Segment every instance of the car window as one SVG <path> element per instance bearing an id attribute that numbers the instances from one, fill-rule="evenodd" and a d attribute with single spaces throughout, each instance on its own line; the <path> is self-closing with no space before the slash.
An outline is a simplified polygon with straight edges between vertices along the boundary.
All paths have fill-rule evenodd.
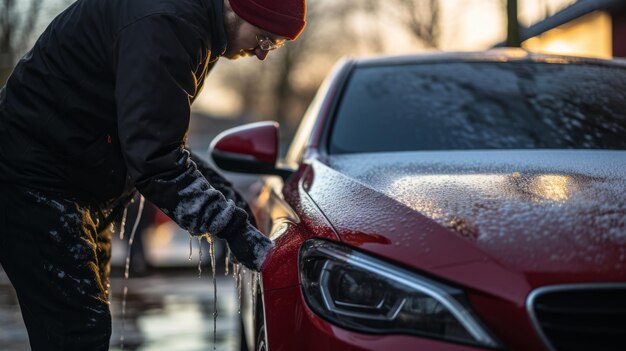
<path id="1" fill-rule="evenodd" d="M 349 81 L 335 116 L 329 146 L 329 153 L 347 153 L 412 150 L 524 149 L 549 148 L 614 149 L 626 149 L 626 70 L 617 66 L 582 64 L 568 64 L 521 62 L 477 63 L 443 63 L 366 67 L 357 68 Z"/>

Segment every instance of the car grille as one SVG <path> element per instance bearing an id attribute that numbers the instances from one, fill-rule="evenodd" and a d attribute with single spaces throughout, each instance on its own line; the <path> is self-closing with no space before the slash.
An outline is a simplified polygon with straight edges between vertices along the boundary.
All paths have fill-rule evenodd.
<path id="1" fill-rule="evenodd" d="M 613 285 L 580 285 L 542 288 L 535 291 L 529 298 L 528 308 L 533 321 L 545 343 L 554 351 L 586 351 L 590 350 L 617 351 L 626 351 L 626 284 L 615 284 Z"/>

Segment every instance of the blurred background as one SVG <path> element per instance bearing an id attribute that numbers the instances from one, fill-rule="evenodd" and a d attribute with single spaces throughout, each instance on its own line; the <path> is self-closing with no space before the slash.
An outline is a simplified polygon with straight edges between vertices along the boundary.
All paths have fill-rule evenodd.
<path id="1" fill-rule="evenodd" d="M 271 53 L 264 63 L 253 58 L 234 61 L 221 60 L 209 77 L 203 91 L 193 106 L 188 145 L 203 158 L 212 139 L 223 130 L 246 123 L 267 120 L 277 120 L 281 126 L 281 142 L 284 151 L 315 91 L 337 60 L 346 56 L 416 53 L 441 50 L 450 51 L 474 51 L 505 46 L 523 47 L 533 51 L 609 58 L 626 56 L 626 1 L 615 0 L 308 0 L 308 27 L 299 40 Z M 132 250 L 131 278 L 128 282 L 122 278 L 128 247 L 127 240 L 115 240 L 113 252 L 112 307 L 115 322 L 111 349 L 121 349 L 121 333 L 125 334 L 125 350 L 202 350 L 214 346 L 219 350 L 236 350 L 239 341 L 238 296 L 232 277 L 224 277 L 224 247 L 216 246 L 218 269 L 218 301 L 214 300 L 207 255 L 208 245 L 204 244 L 203 277 L 198 279 L 198 243 L 193 241 L 194 258 L 189 261 L 189 239 L 187 234 L 148 203 L 138 227 L 138 234 Z M 0 0 L 0 84 L 4 84 L 16 63 L 29 49 L 52 18 L 73 2 L 69 0 Z M 0 350 L 28 350 L 28 341 L 14 293 L 0 266 Z M 255 177 L 225 174 L 245 196 L 254 192 Z M 217 343 L 213 343 L 213 302 L 218 304 L 219 319 L 215 336 Z M 124 287 L 129 287 L 125 319 L 120 318 Z M 138 210 L 135 202 L 129 211 L 127 227 L 131 228 Z"/>
<path id="2" fill-rule="evenodd" d="M 310 0 L 308 6 L 308 27 L 300 39 L 271 54 L 265 62 L 252 59 L 234 61 L 222 60 L 212 73 L 200 97 L 196 100 L 193 111 L 198 128 L 208 125 L 215 129 L 214 123 L 202 123 L 201 119 L 221 119 L 220 126 L 234 125 L 249 121 L 274 120 L 281 122 L 283 139 L 289 139 L 317 88 L 334 63 L 341 57 L 377 54 L 399 54 L 433 50 L 451 50 L 458 51 L 486 49 L 507 41 L 507 35 L 511 33 L 510 46 L 520 45 L 536 50 L 564 53 L 611 56 L 612 34 L 615 20 L 611 8 L 624 1 L 614 0 L 443 0 Z M 31 46 L 50 20 L 73 1 L 67 0 L 0 0 L 0 84 L 5 81 L 17 61 Z M 560 18 L 551 18 L 567 7 L 578 7 L 576 12 Z M 547 20 L 545 24 L 531 34 L 527 29 Z"/>
<path id="3" fill-rule="evenodd" d="M 266 120 L 276 120 L 281 124 L 281 138 L 285 147 L 318 87 L 331 68 L 341 57 L 386 54 L 405 54 L 440 50 L 451 51 L 477 51 L 499 46 L 519 46 L 539 52 L 604 57 L 626 57 L 626 21 L 625 0 L 341 0 L 308 0 L 308 24 L 305 32 L 299 39 L 270 54 L 264 63 L 253 58 L 233 61 L 223 59 L 211 73 L 200 96 L 195 101 L 189 141 L 192 148 L 202 155 L 213 137 L 223 130 L 244 123 Z M 0 0 L 0 84 L 4 84 L 16 63 L 33 44 L 49 22 L 74 1 L 70 0 Z"/>

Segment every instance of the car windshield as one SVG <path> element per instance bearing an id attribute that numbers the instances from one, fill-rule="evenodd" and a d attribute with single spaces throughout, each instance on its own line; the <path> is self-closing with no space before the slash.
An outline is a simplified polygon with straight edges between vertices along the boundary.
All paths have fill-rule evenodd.
<path id="1" fill-rule="evenodd" d="M 329 153 L 346 153 L 425 150 L 518 149 L 560 148 L 573 149 L 626 149 L 626 70 L 617 66 L 582 64 L 568 64 L 521 62 L 504 62 L 494 63 L 476 62 L 472 63 L 443 63 L 364 67 L 356 68 L 347 85 L 335 116 L 329 144 Z"/>

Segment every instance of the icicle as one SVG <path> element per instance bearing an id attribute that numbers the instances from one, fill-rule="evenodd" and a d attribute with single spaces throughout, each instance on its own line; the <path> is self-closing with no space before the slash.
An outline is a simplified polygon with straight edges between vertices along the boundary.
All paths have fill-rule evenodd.
<path id="1" fill-rule="evenodd" d="M 218 312 L 217 311 L 217 296 L 216 273 L 216 262 L 214 248 L 215 248 L 214 241 L 211 235 L 207 233 L 206 237 L 209 244 L 210 253 L 211 261 L 212 275 L 212 279 L 214 291 L 214 306 L 213 317 L 214 321 L 213 330 L 213 349 L 216 350 L 216 328 Z"/>
<path id="2" fill-rule="evenodd" d="M 126 303 L 128 288 L 126 285 L 124 288 L 122 304 L 122 319 L 121 328 L 120 345 L 120 349 L 124 351 L 125 331 L 125 318 L 124 318 L 126 310 Z"/>
<path id="3" fill-rule="evenodd" d="M 233 263 L 233 278 L 235 282 L 235 288 L 237 288 L 238 284 L 238 267 L 237 265 Z"/>
<path id="4" fill-rule="evenodd" d="M 227 244 L 226 246 L 225 264 L 225 276 L 227 276 L 229 275 L 229 271 L 230 257 L 231 253 L 229 248 Z"/>
<path id="5" fill-rule="evenodd" d="M 240 315 L 241 309 L 242 289 L 242 281 L 243 277 L 242 274 L 246 272 L 245 271 L 242 267 L 240 263 L 239 265 L 238 276 L 238 293 L 239 307 L 238 312 Z"/>
<path id="6" fill-rule="evenodd" d="M 201 265 L 202 263 L 202 236 L 198 236 L 197 238 L 199 247 L 199 251 L 198 266 L 198 277 L 200 280 L 202 271 Z"/>
<path id="7" fill-rule="evenodd" d="M 214 241 L 213 237 L 209 234 L 205 235 L 207 241 L 209 244 L 209 248 L 210 258 L 213 278 L 215 279 L 216 271 L 216 259 L 214 250 L 215 246 L 214 245 Z"/>
<path id="8" fill-rule="evenodd" d="M 188 260 L 191 261 L 192 259 L 192 236 L 193 235 L 189 234 L 189 255 Z"/>
<path id="9" fill-rule="evenodd" d="M 138 210 L 137 214 L 129 240 L 128 245 L 128 251 L 126 259 L 125 272 L 125 279 L 128 279 L 129 275 L 130 259 L 131 251 L 131 247 L 133 243 L 135 235 L 141 219 L 145 202 L 145 197 L 141 196 Z"/>
<path id="10" fill-rule="evenodd" d="M 126 260 L 124 278 L 125 276 L 124 291 L 122 303 L 122 330 L 120 340 L 121 348 L 123 351 L 124 345 L 124 333 L 125 321 L 126 303 L 128 288 L 128 282 L 130 266 L 131 249 L 134 239 L 143 211 L 145 200 L 143 196 L 141 196 L 136 218 L 131 234 L 129 238 L 128 246 L 128 250 Z"/>
<path id="11" fill-rule="evenodd" d="M 239 277 L 240 279 L 239 272 L 239 265 L 234 263 L 233 264 L 233 269 L 232 269 L 234 281 L 235 283 L 235 288 L 238 289 L 239 287 Z M 240 306 L 238 306 L 238 311 L 240 311 Z"/>
<path id="12" fill-rule="evenodd" d="M 251 291 L 252 289 L 251 295 L 252 311 L 252 315 L 256 317 L 256 303 L 257 295 L 256 297 L 257 289 L 257 285 L 258 273 L 254 272 L 252 272 L 252 280 L 251 285 L 252 283 Z"/>
<path id="13" fill-rule="evenodd" d="M 120 232 L 119 236 L 120 240 L 123 240 L 124 238 L 125 230 L 127 215 L 128 208 L 126 207 L 125 206 L 122 217 L 120 225 Z"/>

